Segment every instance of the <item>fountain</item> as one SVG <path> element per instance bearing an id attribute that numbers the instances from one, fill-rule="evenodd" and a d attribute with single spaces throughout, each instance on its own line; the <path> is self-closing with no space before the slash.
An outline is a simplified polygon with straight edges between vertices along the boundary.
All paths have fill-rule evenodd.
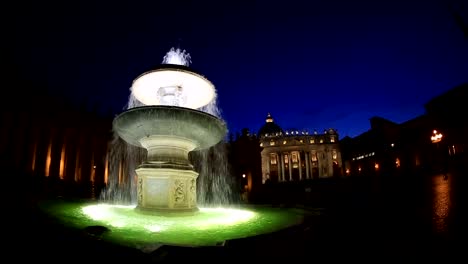
<path id="1" fill-rule="evenodd" d="M 41 210 L 57 219 L 60 224 L 79 230 L 89 230 L 89 227 L 100 226 L 111 232 L 104 232 L 98 239 L 140 249 L 155 248 L 151 245 L 160 244 L 186 246 L 210 246 L 222 244 L 226 241 L 270 233 L 299 224 L 303 221 L 304 211 L 296 209 L 241 205 L 226 207 L 198 205 L 197 196 L 204 196 L 206 191 L 204 185 L 203 178 L 191 163 L 190 154 L 194 151 L 213 149 L 213 146 L 219 146 L 227 131 L 226 125 L 220 116 L 216 104 L 216 92 L 213 84 L 207 79 L 189 68 L 190 56 L 184 51 L 171 49 L 164 58 L 163 64 L 138 76 L 133 82 L 127 110 L 114 117 L 113 130 L 124 143 L 134 149 L 123 157 L 132 161 L 127 165 L 128 181 L 114 180 L 103 192 L 103 196 L 109 198 L 96 201 L 45 201 L 40 204 Z M 205 181 L 211 183 L 210 192 L 220 192 L 219 185 L 228 188 L 220 190 L 227 192 L 232 191 L 219 179 L 229 176 L 220 172 Z M 130 202 L 122 205 L 118 188 L 121 184 L 132 193 Z M 198 165 L 205 176 L 207 171 L 212 171 L 203 160 Z M 135 166 L 133 162 L 141 159 L 139 150 L 145 150 L 145 158 Z M 218 161 L 214 166 L 221 167 L 225 165 Z M 136 198 L 133 202 L 133 189 L 136 189 Z M 120 166 L 110 164 L 115 168 Z M 203 201 L 209 200 L 203 197 Z"/>
<path id="2" fill-rule="evenodd" d="M 207 79 L 191 70 L 187 66 L 174 64 L 163 64 L 159 67 L 144 73 L 135 79 L 132 86 L 132 94 L 143 106 L 131 108 L 117 116 L 114 120 L 113 125 L 114 131 L 129 144 L 147 149 L 147 160 L 135 170 L 138 176 L 137 193 L 138 200 L 137 209 L 148 212 L 157 213 L 171 213 L 194 212 L 198 210 L 196 202 L 196 181 L 198 174 L 194 169 L 188 158 L 188 153 L 193 150 L 199 150 L 209 148 L 222 140 L 227 131 L 225 123 L 219 118 L 208 113 L 197 110 L 206 106 L 214 99 L 215 93 L 213 84 Z"/>

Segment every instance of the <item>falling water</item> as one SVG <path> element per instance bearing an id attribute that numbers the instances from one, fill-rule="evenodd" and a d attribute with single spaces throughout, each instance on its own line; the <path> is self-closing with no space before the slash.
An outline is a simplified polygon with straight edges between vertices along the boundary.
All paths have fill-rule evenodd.
<path id="1" fill-rule="evenodd" d="M 136 203 L 137 194 L 136 189 L 136 175 L 135 170 L 139 164 L 143 162 L 146 157 L 146 149 L 134 146 L 127 143 L 123 140 L 114 132 L 112 141 L 110 142 L 109 163 L 109 174 L 107 186 L 100 194 L 100 199 L 109 203 L 120 204 L 132 204 Z"/>
<path id="2" fill-rule="evenodd" d="M 228 152 L 227 145 L 222 142 L 210 148 L 198 151 L 194 151 L 190 153 L 191 160 L 197 172 L 199 172 L 199 176 L 197 182 L 197 201 L 199 205 L 206 206 L 219 206 L 237 203 L 240 202 L 240 198 L 239 193 L 235 191 L 235 179 L 232 175 L 228 160 Z"/>
<path id="3" fill-rule="evenodd" d="M 236 191 L 235 184 L 235 180 L 231 172 L 228 160 L 228 151 L 227 144 L 222 141 L 216 145 L 207 149 L 192 151 L 190 154 L 190 159 L 195 169 L 199 174 L 197 181 L 197 204 L 205 206 L 212 206 L 229 205 L 240 201 L 240 194 Z M 137 197 L 136 174 L 135 170 L 146 158 L 146 149 L 136 147 L 129 144 L 122 140 L 114 131 L 114 138 L 110 144 L 109 165 L 109 174 L 107 186 L 101 193 L 100 197 L 102 201 L 118 204 L 137 204 Z M 172 48 L 164 57 L 163 64 L 175 64 L 188 66 L 191 62 L 190 54 L 183 50 Z M 202 111 L 222 119 L 220 110 L 217 104 L 217 97 L 216 91 L 213 100 L 208 104 L 196 110 Z M 144 106 L 131 92 L 125 109 Z"/>

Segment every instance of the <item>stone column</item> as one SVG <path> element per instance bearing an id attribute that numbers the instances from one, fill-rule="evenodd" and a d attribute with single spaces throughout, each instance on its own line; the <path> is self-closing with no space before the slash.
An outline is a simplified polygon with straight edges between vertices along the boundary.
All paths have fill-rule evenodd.
<path id="1" fill-rule="evenodd" d="M 327 163 L 329 164 L 328 169 L 328 174 L 330 177 L 333 176 L 333 162 L 332 151 L 328 149 L 327 152 L 327 159 L 328 159 Z"/>
<path id="2" fill-rule="evenodd" d="M 306 151 L 304 153 L 305 158 L 306 174 L 306 179 L 310 179 L 310 174 L 309 169 L 310 171 L 310 167 L 309 163 L 310 165 L 309 153 L 310 152 Z"/>
<path id="3" fill-rule="evenodd" d="M 271 162 L 269 152 L 268 154 L 268 158 L 266 160 L 266 175 L 268 175 L 267 179 L 270 179 L 271 180 L 270 176 L 271 174 Z"/>
<path id="4" fill-rule="evenodd" d="M 281 176 L 281 181 L 285 181 L 284 163 L 284 156 L 282 155 L 284 155 L 282 152 L 277 155 L 281 158 L 280 159 L 279 164 L 281 168 L 280 172 Z"/>
<path id="5" fill-rule="evenodd" d="M 299 179 L 301 182 L 302 178 L 302 169 L 301 154 L 301 150 L 300 152 L 299 150 L 298 155 L 299 153 L 298 158 L 299 174 Z"/>

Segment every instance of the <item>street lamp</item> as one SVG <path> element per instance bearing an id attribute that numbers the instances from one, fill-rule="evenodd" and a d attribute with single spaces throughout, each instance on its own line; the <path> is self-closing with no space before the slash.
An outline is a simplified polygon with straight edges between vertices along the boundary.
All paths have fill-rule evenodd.
<path id="1" fill-rule="evenodd" d="M 441 133 L 436 130 L 433 130 L 433 135 L 432 133 L 431 139 L 432 143 L 436 143 L 440 142 L 443 136 Z"/>

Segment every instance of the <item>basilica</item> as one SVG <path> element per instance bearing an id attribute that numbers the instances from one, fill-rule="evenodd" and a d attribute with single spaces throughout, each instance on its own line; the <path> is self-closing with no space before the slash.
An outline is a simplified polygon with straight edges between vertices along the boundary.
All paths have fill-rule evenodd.
<path id="1" fill-rule="evenodd" d="M 293 130 L 287 131 L 283 130 L 279 125 L 275 123 L 271 114 L 267 114 L 266 123 L 261 127 L 258 133 L 261 149 L 261 157 L 262 183 L 271 182 L 284 182 L 309 180 L 322 178 L 339 177 L 342 173 L 342 162 L 338 135 L 336 130 L 330 128 L 323 131 L 323 133 Z"/>

